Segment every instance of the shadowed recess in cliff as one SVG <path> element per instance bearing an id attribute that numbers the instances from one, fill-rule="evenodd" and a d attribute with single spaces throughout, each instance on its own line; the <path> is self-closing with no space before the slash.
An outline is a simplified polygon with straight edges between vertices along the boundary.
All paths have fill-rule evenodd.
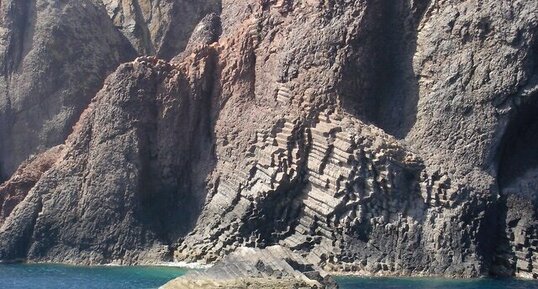
<path id="1" fill-rule="evenodd" d="M 351 45 L 353 50 L 350 59 L 343 69 L 343 78 L 338 88 L 344 108 L 364 121 L 370 122 L 383 129 L 388 133 L 399 138 L 405 137 L 415 122 L 418 99 L 418 82 L 413 69 L 413 58 L 416 48 L 417 28 L 430 1 L 425 0 L 414 3 L 409 1 L 376 1 L 370 4 L 363 25 Z"/>
<path id="2" fill-rule="evenodd" d="M 25 50 L 27 50 L 31 47 L 24 47 L 24 43 L 27 38 L 31 39 L 31 34 L 33 34 L 35 15 L 36 0 L 27 0 L 25 1 L 14 1 L 8 4 L 8 17 L 2 19 L 4 25 L 7 25 L 12 31 L 7 40 L 8 46 L 3 58 L 4 70 L 3 68 L 4 77 L 6 77 L 18 68 L 24 56 Z M 0 8 L 1 6 L 1 0 L 0 2 Z"/>
<path id="3" fill-rule="evenodd" d="M 149 113 L 158 121 L 147 123 L 147 126 L 140 130 L 142 171 L 140 183 L 142 188 L 140 197 L 141 215 L 148 222 L 152 224 L 158 237 L 165 243 L 171 244 L 188 233 L 194 225 L 201 211 L 206 195 L 204 180 L 213 167 L 201 167 L 197 164 L 213 164 L 215 156 L 213 150 L 215 139 L 213 135 L 214 125 L 211 121 L 211 116 L 214 102 L 215 76 L 212 72 L 216 69 L 216 56 L 211 49 L 205 69 L 206 74 L 200 87 L 195 88 L 196 92 L 181 100 L 174 113 L 163 116 L 163 112 L 153 105 L 149 105 Z M 173 93 L 182 96 L 182 90 L 189 85 L 185 82 L 181 82 Z M 171 139 L 167 137 L 178 132 L 186 133 Z M 162 122 L 173 118 L 173 126 Z M 177 153 L 179 157 L 171 157 Z"/>
<path id="4" fill-rule="evenodd" d="M 533 246 L 538 243 L 538 227 L 536 221 L 538 202 L 538 113 L 538 94 L 534 93 L 528 96 L 528 101 L 516 106 L 505 130 L 499 152 L 497 179 L 500 195 L 498 218 L 498 234 L 494 261 L 491 271 L 493 275 L 511 276 L 515 273 L 518 277 L 538 278 L 536 259 L 537 253 Z"/>
<path id="5" fill-rule="evenodd" d="M 527 63 L 528 74 L 526 83 L 513 95 L 508 98 L 513 108 L 509 118 L 501 140 L 497 157 L 497 181 L 502 194 L 505 190 L 510 193 L 519 193 L 530 197 L 538 194 L 534 189 L 538 183 L 538 114 L 536 113 L 538 110 L 538 35 L 536 35 L 528 50 Z M 528 187 L 521 187 L 523 179 L 526 179 Z"/>
<path id="6" fill-rule="evenodd" d="M 526 179 L 530 182 L 538 182 L 538 114 L 535 113 L 538 111 L 538 102 L 534 101 L 519 108 L 517 115 L 508 126 L 506 131 L 504 147 L 502 151 L 499 169 L 498 181 L 502 192 L 519 193 L 531 196 L 536 193 L 532 187 L 524 188 L 520 188 L 514 187 L 519 180 Z"/>
<path id="7" fill-rule="evenodd" d="M 140 43 L 141 47 L 138 49 L 141 49 L 140 53 L 145 54 L 151 55 L 155 55 L 155 48 L 152 44 L 150 31 L 146 25 L 139 25 L 145 22 L 143 13 L 141 9 L 140 5 L 138 1 L 134 0 L 133 3 L 134 14 L 135 20 L 137 24 L 135 26 L 133 30 L 133 34 L 135 37 L 140 39 Z M 136 44 L 132 44 L 135 46 L 136 48 Z"/>

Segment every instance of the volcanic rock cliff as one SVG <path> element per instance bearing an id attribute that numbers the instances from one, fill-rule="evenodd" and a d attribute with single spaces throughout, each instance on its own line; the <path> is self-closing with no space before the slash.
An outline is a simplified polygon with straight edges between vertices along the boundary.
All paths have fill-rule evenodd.
<path id="1" fill-rule="evenodd" d="M 494 275 L 538 278 L 538 226 L 536 222 L 538 179 L 538 117 L 538 3 L 532 0 L 438 1 L 325 0 L 119 1 L 31 1 L 1 1 L 3 76 L 0 81 L 0 175 L 7 179 L 1 187 L 0 259 L 6 260 L 50 261 L 87 264 L 118 263 L 156 263 L 164 260 L 245 265 L 233 267 L 219 265 L 210 276 L 244 276 L 249 268 L 264 276 L 268 265 L 238 261 L 249 249 L 270 262 L 280 257 L 288 263 L 272 262 L 285 273 L 299 267 L 317 271 L 380 275 L 417 275 L 459 277 Z M 158 56 L 135 58 L 138 53 Z"/>

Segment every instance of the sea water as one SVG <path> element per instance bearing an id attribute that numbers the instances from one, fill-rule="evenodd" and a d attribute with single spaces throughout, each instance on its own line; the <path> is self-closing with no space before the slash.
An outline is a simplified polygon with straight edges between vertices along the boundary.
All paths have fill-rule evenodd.
<path id="1" fill-rule="evenodd" d="M 185 269 L 170 267 L 113 267 L 109 266 L 95 267 L 78 267 L 58 265 L 45 265 L 17 264 L 15 265 L 0 265 L 0 289 L 142 289 L 157 288 L 169 281 L 186 273 Z M 538 288 L 538 282 L 513 279 L 484 279 L 462 280 L 404 278 L 362 278 L 340 277 L 336 279 L 340 285 L 341 289 L 531 289 Z"/>
<path id="2" fill-rule="evenodd" d="M 17 264 L 15 265 L 0 265 L 0 289 L 132 289 L 138 288 L 145 289 L 156 288 L 175 278 L 184 274 L 186 270 L 173 267 L 128 267 L 100 266 L 94 267 L 51 265 Z"/>
<path id="3" fill-rule="evenodd" d="M 422 278 L 367 278 L 345 277 L 338 277 L 337 281 L 341 289 L 427 289 L 531 289 L 538 288 L 538 281 L 533 281 L 513 279 L 493 279 L 489 278 L 479 279 L 457 280 Z"/>

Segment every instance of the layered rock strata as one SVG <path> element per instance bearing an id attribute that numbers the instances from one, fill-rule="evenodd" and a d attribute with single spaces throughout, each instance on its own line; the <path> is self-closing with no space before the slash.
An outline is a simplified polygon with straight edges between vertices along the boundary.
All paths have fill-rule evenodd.
<path id="1" fill-rule="evenodd" d="M 161 288 L 166 289 L 208 288 L 257 288 L 261 289 L 292 288 L 311 288 L 324 289 L 337 288 L 336 283 L 324 272 L 318 267 L 312 264 L 304 263 L 302 258 L 294 254 L 291 250 L 283 248 L 279 246 L 271 246 L 262 250 L 251 248 L 241 248 L 232 253 L 214 266 L 203 271 L 195 271 L 168 283 Z"/>

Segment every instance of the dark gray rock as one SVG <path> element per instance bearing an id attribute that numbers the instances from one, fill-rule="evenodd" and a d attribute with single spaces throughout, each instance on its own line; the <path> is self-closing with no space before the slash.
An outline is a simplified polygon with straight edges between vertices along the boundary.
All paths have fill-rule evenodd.
<path id="1" fill-rule="evenodd" d="M 198 169 L 193 160 L 205 159 L 200 153 L 212 145 L 207 140 L 209 133 L 207 108 L 210 104 L 211 74 L 213 59 L 212 51 L 207 49 L 205 54 L 178 68 L 155 58 L 139 58 L 134 62 L 122 65 L 107 81 L 103 89 L 85 111 L 66 144 L 64 152 L 51 168 L 45 172 L 36 185 L 6 219 L 0 230 L 0 255 L 3 260 L 28 259 L 32 260 L 90 264 L 117 263 L 121 264 L 142 263 L 155 263 L 171 258 L 169 245 L 188 230 L 204 198 L 190 193 Z"/>
<path id="2" fill-rule="evenodd" d="M 291 288 L 333 289 L 338 288 L 337 284 L 320 268 L 306 262 L 299 256 L 295 254 L 290 250 L 279 246 L 272 246 L 264 249 L 240 248 L 210 268 L 202 271 L 194 271 L 184 276 L 171 281 L 161 288 L 166 289 L 179 289 L 198 288 L 202 289 L 216 288 L 245 289 L 249 288 L 266 289 Z"/>
<path id="3" fill-rule="evenodd" d="M 170 59 L 184 50 L 195 27 L 206 15 L 213 13 L 220 13 L 221 7 L 221 0 L 213 0 L 196 1 L 188 0 L 131 0 L 127 1 L 115 0 L 102 0 L 105 5 L 110 16 L 116 26 L 127 38 L 140 54 L 151 55 L 156 55 L 165 59 Z"/>
<path id="4" fill-rule="evenodd" d="M 184 50 L 193 30 L 202 18 L 221 9 L 220 1 L 188 1 L 178 0 L 156 1 L 134 1 L 96 0 L 69 1 L 30 0 L 6 0 L 0 4 L 0 70 L 0 182 L 9 177 L 22 162 L 32 155 L 64 142 L 80 115 L 103 85 L 104 79 L 122 63 L 134 59 L 137 55 L 150 54 L 170 59 Z"/>
<path id="5" fill-rule="evenodd" d="M 121 34 L 116 30 L 103 7 L 89 0 L 73 1 L 21 0 L 9 0 L 1 2 L 0 11 L 0 68 L 0 166 L 0 179 L 10 176 L 21 163 L 31 155 L 64 142 L 81 113 L 102 86 L 104 79 L 122 62 L 134 58 L 135 52 Z"/>
<path id="6" fill-rule="evenodd" d="M 36 184 L 41 178 L 46 171 L 48 171 L 61 156 L 64 147 L 62 145 L 54 147 L 34 157 L 30 158 L 21 165 L 8 181 L 0 185 L 0 224 L 3 224 L 4 220 L 9 216 L 17 205 L 25 199 L 28 193 Z"/>

